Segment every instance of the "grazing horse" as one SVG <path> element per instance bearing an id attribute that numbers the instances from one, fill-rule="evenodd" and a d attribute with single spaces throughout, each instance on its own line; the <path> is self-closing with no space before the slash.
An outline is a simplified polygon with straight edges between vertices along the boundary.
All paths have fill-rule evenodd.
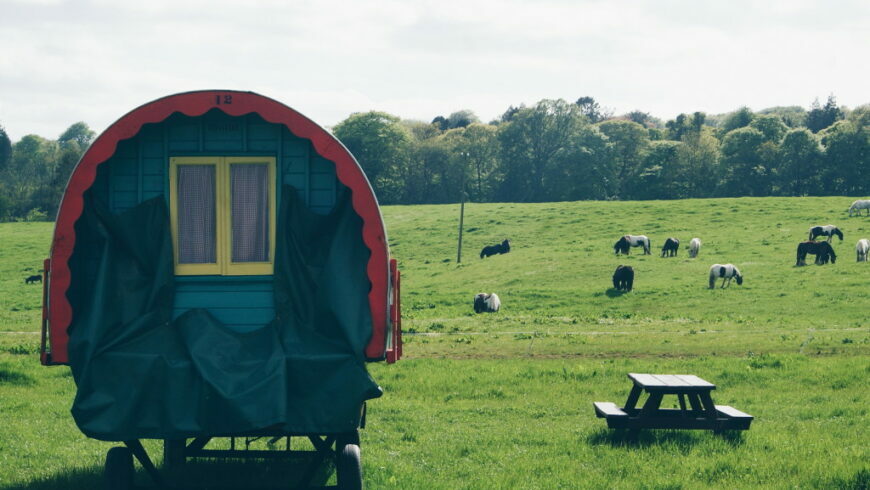
<path id="1" fill-rule="evenodd" d="M 617 256 L 620 252 L 628 256 L 630 247 L 643 247 L 644 255 L 651 255 L 650 248 L 651 247 L 649 238 L 644 235 L 625 235 L 616 242 L 614 246 L 615 253 Z"/>
<path id="2" fill-rule="evenodd" d="M 853 212 L 856 212 L 857 215 L 860 216 L 860 211 L 865 208 L 869 217 L 870 215 L 870 200 L 857 200 L 853 202 L 848 211 L 851 218 Z"/>
<path id="3" fill-rule="evenodd" d="M 486 294 L 488 293 L 477 293 L 474 298 L 474 309 L 475 313 L 490 312 L 498 312 L 500 307 L 500 300 L 496 293 Z"/>
<path id="4" fill-rule="evenodd" d="M 823 226 L 815 226 L 809 229 L 809 240 L 815 240 L 816 237 L 821 236 L 828 236 L 827 240 L 829 243 L 836 234 L 842 242 L 844 237 L 842 232 L 836 226 L 832 225 L 825 225 Z"/>
<path id="5" fill-rule="evenodd" d="M 816 255 L 815 264 L 820 265 L 826 264 L 830 258 L 830 260 L 833 265 L 836 261 L 836 255 L 830 243 L 826 242 L 805 241 L 799 244 L 797 250 L 797 257 L 796 266 L 801 266 L 806 265 L 806 257 L 807 253 Z"/>
<path id="6" fill-rule="evenodd" d="M 701 242 L 699 238 L 694 238 L 690 241 L 689 248 L 689 257 L 692 258 L 698 257 L 697 256 L 701 246 Z"/>
<path id="7" fill-rule="evenodd" d="M 662 248 L 661 257 L 672 257 L 677 255 L 678 248 L 680 243 L 678 239 L 669 236 L 666 240 Z"/>
<path id="8" fill-rule="evenodd" d="M 614 272 L 612 279 L 614 288 L 620 291 L 631 291 L 633 287 L 634 271 L 631 266 L 619 265 Z"/>
<path id="9" fill-rule="evenodd" d="M 25 279 L 25 284 L 29 284 L 37 282 L 42 283 L 42 276 L 40 275 L 31 275 Z"/>
<path id="10" fill-rule="evenodd" d="M 856 246 L 857 260 L 859 262 L 866 262 L 868 259 L 868 252 L 870 252 L 870 240 L 866 239 L 862 239 L 857 242 Z"/>
<path id="11" fill-rule="evenodd" d="M 481 259 L 492 255 L 510 253 L 510 240 L 506 239 L 500 244 L 490 246 L 486 246 L 481 250 L 480 255 Z"/>
<path id="12" fill-rule="evenodd" d="M 727 280 L 729 287 L 732 278 L 736 279 L 738 285 L 742 285 L 743 281 L 743 277 L 738 268 L 732 264 L 715 264 L 710 267 L 709 282 L 709 289 L 713 289 L 718 278 L 723 278 L 721 288 L 725 288 Z"/>

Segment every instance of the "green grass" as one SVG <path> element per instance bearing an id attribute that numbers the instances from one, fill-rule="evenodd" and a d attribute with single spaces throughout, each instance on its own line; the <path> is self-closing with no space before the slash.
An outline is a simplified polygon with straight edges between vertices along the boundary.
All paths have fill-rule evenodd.
<path id="1" fill-rule="evenodd" d="M 368 427 L 361 432 L 365 481 L 370 488 L 868 488 L 870 484 L 870 388 L 870 328 L 867 323 L 869 263 L 855 263 L 854 242 L 870 235 L 870 219 L 846 217 L 850 198 L 745 198 L 678 201 L 466 205 L 463 264 L 455 264 L 458 206 L 405 206 L 384 208 L 392 250 L 403 272 L 403 315 L 407 357 L 396 365 L 371 364 L 372 376 L 385 388 L 385 397 L 369 403 Z M 97 485 L 108 443 L 86 439 L 76 428 L 68 412 L 76 390 L 67 368 L 38 366 L 34 333 L 3 333 L 0 342 L 0 488 L 83 489 Z M 740 435 L 717 436 L 707 432 L 645 431 L 635 440 L 610 431 L 593 414 L 591 401 L 623 401 L 628 391 L 627 372 L 693 373 L 718 384 L 713 399 L 755 415 L 752 429 Z M 0 332 L 37 332 L 42 288 L 24 285 L 23 279 L 39 268 L 50 241 L 50 224 L 0 224 Z M 838 224 L 847 240 L 833 243 L 839 257 L 837 265 L 794 267 L 796 247 L 812 224 Z M 612 243 L 623 233 L 644 233 L 652 238 L 654 256 L 614 257 Z M 707 290 L 708 267 L 714 262 L 737 264 L 747 282 L 724 289 Z M 658 251 L 667 236 L 679 237 L 684 248 L 694 235 L 704 242 L 699 258 L 658 258 Z M 620 262 L 636 268 L 635 291 L 623 295 L 610 290 L 610 274 Z M 203 463 L 193 469 L 199 475 L 242 473 L 222 480 L 243 483 L 261 470 Z M 472 315 L 470 303 L 475 292 L 498 292 L 503 311 L 492 315 Z M 480 248 L 511 238 L 513 252 L 480 260 Z M 159 444 L 148 447 L 159 460 Z"/>

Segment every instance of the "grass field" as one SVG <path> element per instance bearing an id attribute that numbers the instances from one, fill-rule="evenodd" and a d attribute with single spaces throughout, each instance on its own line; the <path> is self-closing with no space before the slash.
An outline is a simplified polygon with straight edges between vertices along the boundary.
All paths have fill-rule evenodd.
<path id="1" fill-rule="evenodd" d="M 457 205 L 384 207 L 392 250 L 402 267 L 406 358 L 396 365 L 371 364 L 372 376 L 384 387 L 385 396 L 369 404 L 369 426 L 361 433 L 365 481 L 370 488 L 869 488 L 870 476 L 870 325 L 869 264 L 855 262 L 854 243 L 870 234 L 870 219 L 846 216 L 850 197 L 523 204 L 471 204 L 466 206 L 463 262 L 456 264 Z M 39 269 L 50 240 L 51 224 L 0 224 L 0 330 L 0 436 L 0 488 L 86 489 L 98 483 L 107 444 L 87 439 L 74 426 L 68 410 L 76 389 L 66 367 L 39 367 L 36 353 L 41 287 L 24 285 L 23 278 Z M 635 440 L 607 431 L 591 409 L 592 400 L 623 401 L 629 388 L 626 372 L 693 373 L 717 384 L 714 399 L 757 416 L 750 432 L 719 437 L 706 432 L 645 431 Z M 839 259 L 835 265 L 795 267 L 795 249 L 812 224 L 840 225 L 847 239 L 833 243 Z M 651 236 L 654 256 L 614 257 L 611 245 L 625 232 Z M 709 265 L 732 262 L 746 275 L 744 286 L 707 290 Z M 658 257 L 658 251 L 667 236 L 679 237 L 684 247 L 694 235 L 704 241 L 698 259 Z M 623 295 L 610 289 L 610 274 L 620 262 L 636 268 L 635 290 Z M 503 311 L 492 315 L 472 315 L 470 303 L 475 292 L 498 292 Z M 480 260 L 480 248 L 511 238 L 513 252 Z M 222 467 L 206 463 L 194 469 L 203 475 L 221 474 Z M 237 483 L 251 478 L 231 475 Z"/>

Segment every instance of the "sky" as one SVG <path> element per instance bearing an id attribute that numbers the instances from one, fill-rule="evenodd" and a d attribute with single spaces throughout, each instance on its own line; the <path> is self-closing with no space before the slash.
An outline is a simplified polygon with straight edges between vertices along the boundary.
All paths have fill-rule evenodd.
<path id="1" fill-rule="evenodd" d="M 328 128 L 355 112 L 382 110 L 407 119 L 426 120 L 467 108 L 486 122 L 500 116 L 509 106 L 530 105 L 542 99 L 591 97 L 617 114 L 640 110 L 666 120 L 684 112 L 726 113 L 745 105 L 755 110 L 782 105 L 808 106 L 817 98 L 823 103 L 830 93 L 847 107 L 870 103 L 870 5 L 869 1 L 749 0 L 562 1 L 534 0 L 389 0 L 343 1 L 261 0 L 0 0 L 0 122 L 14 142 L 29 133 L 56 139 L 69 125 L 82 120 L 98 133 L 136 106 L 173 93 L 204 89 L 249 90 L 277 99 Z"/>

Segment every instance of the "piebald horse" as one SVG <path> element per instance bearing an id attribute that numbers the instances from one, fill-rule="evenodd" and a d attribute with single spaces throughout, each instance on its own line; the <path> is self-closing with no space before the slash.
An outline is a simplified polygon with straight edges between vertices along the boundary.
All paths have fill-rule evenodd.
<path id="1" fill-rule="evenodd" d="M 865 238 L 858 241 L 856 245 L 856 249 L 857 259 L 858 262 L 868 262 L 868 252 L 870 252 L 870 240 Z"/>
<path id="2" fill-rule="evenodd" d="M 809 240 L 815 240 L 816 237 L 821 236 L 828 236 L 827 241 L 830 242 L 835 234 L 842 241 L 844 237 L 842 231 L 834 225 L 825 225 L 823 226 L 815 226 L 809 229 Z"/>
<path id="3" fill-rule="evenodd" d="M 701 242 L 699 238 L 694 238 L 690 241 L 689 248 L 689 257 L 692 258 L 698 257 L 697 256 L 701 246 Z"/>
<path id="4" fill-rule="evenodd" d="M 721 288 L 726 288 L 726 282 L 730 286 L 731 278 L 736 279 L 738 285 L 742 285 L 743 281 L 743 277 L 738 268 L 732 264 L 715 264 L 710 267 L 709 282 L 709 289 L 713 289 L 718 278 L 723 278 Z"/>
<path id="5" fill-rule="evenodd" d="M 645 255 L 651 254 L 650 249 L 650 241 L 648 237 L 644 235 L 625 235 L 618 240 L 613 247 L 617 256 L 620 252 L 627 255 L 629 252 L 630 247 L 642 247 Z"/>
<path id="6" fill-rule="evenodd" d="M 859 216 L 862 209 L 867 209 L 867 215 L 870 216 L 870 200 L 857 200 L 853 202 L 848 211 L 850 218 L 854 212 Z"/>

